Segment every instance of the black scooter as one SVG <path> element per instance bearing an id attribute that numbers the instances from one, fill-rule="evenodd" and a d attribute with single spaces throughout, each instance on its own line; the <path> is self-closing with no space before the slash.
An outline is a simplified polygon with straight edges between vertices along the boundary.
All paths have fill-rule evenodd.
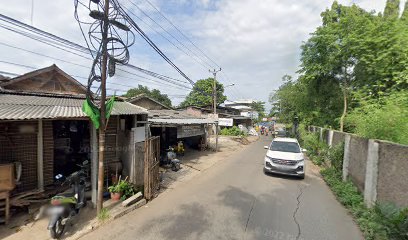
<path id="1" fill-rule="evenodd" d="M 161 158 L 160 164 L 163 166 L 164 165 L 170 165 L 172 170 L 175 171 L 177 171 L 181 169 L 180 162 L 181 161 L 177 159 L 177 155 L 172 147 L 169 147 L 166 151 L 165 157 Z"/>
<path id="2" fill-rule="evenodd" d="M 70 184 L 72 188 L 72 192 L 58 194 L 51 198 L 51 206 L 48 210 L 49 220 L 48 229 L 50 233 L 51 238 L 56 239 L 60 238 L 63 234 L 65 227 L 67 223 L 71 218 L 79 213 L 80 209 L 86 206 L 85 192 L 88 163 L 88 161 L 84 161 L 80 166 L 81 170 L 73 173 L 66 178 L 59 173 L 55 178 L 59 181 L 63 181 L 62 186 L 66 183 Z"/>

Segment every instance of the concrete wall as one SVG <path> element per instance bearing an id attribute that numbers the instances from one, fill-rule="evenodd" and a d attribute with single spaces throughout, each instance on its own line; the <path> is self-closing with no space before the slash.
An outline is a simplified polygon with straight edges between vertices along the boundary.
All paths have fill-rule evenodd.
<path id="1" fill-rule="evenodd" d="M 349 152 L 348 175 L 354 183 L 361 192 L 364 192 L 364 190 L 366 171 L 367 152 L 368 146 L 368 140 L 354 135 L 351 135 L 350 143 L 349 148 Z"/>
<path id="2" fill-rule="evenodd" d="M 337 131 L 333 131 L 332 144 L 332 146 L 337 146 L 335 145 L 342 144 L 344 142 L 346 133 Z"/>
<path id="3" fill-rule="evenodd" d="M 400 206 L 408 206 L 408 146 L 401 145 L 388 142 L 378 141 L 379 145 L 378 173 L 377 190 L 377 200 L 380 202 L 392 202 Z"/>
<path id="4" fill-rule="evenodd" d="M 408 168 L 408 146 L 384 141 L 368 139 L 349 134 L 327 129 L 323 129 L 311 126 L 307 129 L 311 132 L 321 132 L 321 140 L 331 146 L 334 146 L 344 141 L 343 176 L 343 180 L 350 179 L 364 195 L 365 204 L 369 207 L 374 206 L 376 202 L 384 203 L 389 202 L 393 203 L 401 207 L 408 207 L 408 182 L 407 178 Z"/>

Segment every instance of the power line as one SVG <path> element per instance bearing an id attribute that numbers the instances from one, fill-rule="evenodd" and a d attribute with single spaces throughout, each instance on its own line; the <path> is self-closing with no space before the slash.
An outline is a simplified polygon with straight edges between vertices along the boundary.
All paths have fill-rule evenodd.
<path id="1" fill-rule="evenodd" d="M 39 35 L 44 37 L 41 42 L 39 38 L 34 35 L 29 33 L 25 33 L 21 31 L 14 31 L 14 32 L 22 35 L 29 38 L 57 48 L 67 52 L 67 50 L 61 48 L 55 45 L 63 47 L 67 47 L 73 50 L 78 51 L 82 53 L 88 53 L 89 50 L 92 55 L 93 51 L 88 48 L 50 33 L 26 24 L 1 14 L 0 15 L 0 20 L 4 21 L 15 26 L 25 29 L 25 30 Z M 187 82 L 176 79 L 160 74 L 129 64 L 123 66 L 129 67 L 154 77 L 160 76 L 160 79 L 167 81 L 169 79 L 173 81 L 177 81 L 187 83 Z M 73 54 L 89 60 L 92 60 L 88 57 L 87 57 L 73 53 Z M 54 58 L 54 60 L 65 61 L 65 60 Z M 5 28 L 12 31 L 16 29 Z M 51 58 L 53 57 L 48 56 L 47 57 Z M 72 53 L 71 51 L 68 51 L 70 53 Z"/>
<path id="2" fill-rule="evenodd" d="M 206 54 L 189 38 L 170 20 L 155 6 L 148 0 L 144 0 L 152 7 L 166 20 L 184 37 L 186 39 L 202 54 L 209 60 L 213 63 L 214 63 L 217 68 L 220 68 L 220 66 Z"/>
<path id="3" fill-rule="evenodd" d="M 113 0 L 114 4 L 117 6 L 118 10 L 136 31 L 153 49 L 168 63 L 187 80 L 194 86 L 194 81 L 193 81 L 176 65 L 160 50 L 157 46 L 138 25 L 127 13 L 128 12 L 124 11 L 122 7 L 117 0 Z"/>
<path id="4" fill-rule="evenodd" d="M 206 58 L 212 62 L 217 68 L 220 68 L 220 66 L 211 58 L 200 48 L 188 37 L 181 31 L 179 27 L 178 27 L 167 17 L 153 4 L 149 0 L 145 0 L 154 10 L 160 14 L 163 19 L 164 19 L 172 26 L 188 41 Z M 229 80 L 225 70 L 224 70 L 222 74 Z M 237 95 L 242 95 L 239 91 L 234 88 L 234 90 L 239 94 Z M 232 83 L 231 81 L 230 83 Z"/>
<path id="5" fill-rule="evenodd" d="M 161 85 L 160 86 L 164 85 L 170 87 L 179 89 L 183 90 L 187 90 L 184 88 L 162 83 L 136 74 L 130 72 L 124 71 L 130 74 L 144 78 L 148 80 L 153 81 L 153 83 L 144 81 L 139 79 L 129 77 L 118 75 L 116 76 L 123 78 L 134 80 L 151 84 L 158 83 L 157 85 Z M 30 69 L 37 70 L 39 69 L 35 67 L 22 64 L 10 62 L 8 61 L 0 60 L 0 63 L 3 63 L 21 67 L 29 68 Z M 110 80 L 109 84 L 111 84 L 128 87 L 131 88 L 135 88 L 138 86 L 134 86 L 128 85 L 112 82 Z M 76 78 L 87 79 L 89 78 L 81 76 L 75 75 L 71 75 L 71 74 L 69 75 Z M 20 75 L 18 74 L 13 74 L 16 75 Z M 192 88 L 187 88 L 190 89 Z"/>
<path id="6" fill-rule="evenodd" d="M 12 48 L 27 52 L 33 54 L 52 59 L 58 61 L 64 62 L 70 64 L 87 69 L 89 69 L 89 67 L 84 65 L 79 64 L 68 61 L 58 58 L 32 51 L 18 47 L 14 46 L 4 43 L 0 42 L 0 45 L 3 45 Z M 175 81 L 170 81 L 164 78 L 158 78 L 165 81 L 167 82 L 165 83 L 170 83 L 175 85 L 179 87 L 182 87 L 186 89 L 191 89 L 191 88 L 181 84 L 177 83 L 173 82 Z M 123 71 L 136 76 L 155 82 L 157 82 L 155 80 L 141 76 L 136 74 L 122 69 L 117 69 Z M 147 75 L 148 70 L 145 70 Z M 122 77 L 127 78 L 129 77 L 122 76 Z M 170 86 L 172 85 L 165 84 L 165 85 Z M 132 79 L 137 80 L 139 79 L 134 79 L 134 78 Z M 138 69 L 137 67 L 134 69 Z M 116 75 L 119 76 L 121 75 Z"/>
<path id="7" fill-rule="evenodd" d="M 190 57 L 196 62 L 202 66 L 206 69 L 208 67 L 206 66 L 213 67 L 209 64 L 189 48 L 176 37 L 167 30 L 144 11 L 138 5 L 131 1 L 129 1 L 132 5 L 136 7 L 142 14 L 148 18 L 158 26 L 165 32 L 179 43 L 181 46 L 185 48 L 194 55 L 195 56 L 193 56 L 179 47 L 175 44 L 169 39 L 158 31 L 156 30 L 149 24 L 141 18 L 128 9 L 124 7 L 127 10 L 134 16 L 136 17 L 143 22 L 158 34 L 162 36 L 164 38 L 170 43 L 178 49 Z M 200 63 L 199 59 L 200 60 L 202 61 Z"/>

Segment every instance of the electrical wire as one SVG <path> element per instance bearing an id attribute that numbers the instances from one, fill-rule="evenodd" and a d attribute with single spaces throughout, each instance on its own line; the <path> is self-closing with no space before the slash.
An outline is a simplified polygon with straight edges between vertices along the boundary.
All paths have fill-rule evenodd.
<path id="1" fill-rule="evenodd" d="M 192 58 L 194 61 L 202 66 L 207 70 L 207 65 L 211 68 L 213 67 L 209 64 L 189 48 L 176 37 L 167 30 L 144 11 L 135 3 L 131 1 L 127 1 L 129 2 L 139 10 L 142 14 L 148 18 L 158 26 L 166 33 L 174 39 L 176 40 L 176 42 L 189 51 L 186 51 L 178 46 L 163 34 L 158 31 L 144 20 L 128 9 L 129 8 L 123 7 L 123 8 L 129 12 L 134 16 L 144 23 L 150 28 L 165 39 L 171 44 L 178 49 L 188 56 Z M 189 54 L 190 51 L 193 55 Z"/>
<path id="2" fill-rule="evenodd" d="M 176 65 L 161 51 L 158 47 L 147 35 L 138 25 L 128 14 L 127 12 L 123 10 L 122 6 L 120 6 L 120 3 L 116 0 L 112 0 L 118 9 L 118 10 L 123 16 L 130 24 L 133 28 L 150 46 L 168 63 L 188 81 L 190 82 L 193 87 L 194 85 L 194 81 L 193 81 Z"/>
<path id="3" fill-rule="evenodd" d="M 0 15 L 0 21 L 4 20 L 8 23 L 18 27 L 20 27 L 32 33 L 38 34 L 44 37 L 41 42 L 48 45 L 55 47 L 61 50 L 65 51 L 67 50 L 60 47 L 68 46 L 73 50 L 83 53 L 87 53 L 88 51 L 95 54 L 95 51 L 91 51 L 88 48 L 50 33 L 26 24 L 1 14 Z M 160 77 L 159 79 L 163 80 L 167 82 L 167 80 L 176 81 L 184 83 L 188 83 L 188 82 L 169 77 L 161 74 L 155 73 L 151 71 L 129 64 L 122 66 L 128 67 L 154 77 Z M 12 31 L 34 40 L 39 41 L 33 34 L 26 34 L 22 31 Z M 50 56 L 45 56 L 54 60 L 63 61 L 63 60 L 58 58 L 54 58 Z M 81 57 L 85 59 L 92 60 L 91 58 L 80 55 L 74 54 Z M 17 29 L 4 28 L 11 31 Z M 34 54 L 32 51 L 26 50 L 27 51 Z M 67 51 L 71 54 L 72 52 Z M 55 39 L 58 41 L 53 41 Z M 16 48 L 21 50 L 21 48 Z M 46 40 L 50 39 L 51 41 Z"/>
<path id="4" fill-rule="evenodd" d="M 188 37 L 171 21 L 154 5 L 148 0 L 144 0 L 154 9 L 168 22 L 186 39 L 205 57 L 213 63 L 215 64 L 216 68 L 220 68 L 220 66 L 203 51 Z"/>

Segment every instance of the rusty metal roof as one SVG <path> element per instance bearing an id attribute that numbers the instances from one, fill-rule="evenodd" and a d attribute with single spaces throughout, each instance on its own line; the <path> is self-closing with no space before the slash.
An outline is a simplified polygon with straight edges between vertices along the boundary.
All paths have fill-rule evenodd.
<path id="1" fill-rule="evenodd" d="M 214 123 L 214 120 L 209 118 L 202 117 L 198 117 L 187 113 L 187 112 L 183 111 L 171 110 L 149 110 L 149 112 L 148 116 L 149 122 L 156 124 L 167 124 L 180 125 L 201 124 L 209 124 Z"/>
<path id="2" fill-rule="evenodd" d="M 0 120 L 15 120 L 38 119 L 72 118 L 88 117 L 82 110 L 83 98 L 70 98 L 66 97 L 30 95 L 8 94 L 0 93 Z M 124 115 L 147 114 L 147 110 L 141 107 L 125 102 L 115 102 L 112 112 L 112 115 Z"/>

